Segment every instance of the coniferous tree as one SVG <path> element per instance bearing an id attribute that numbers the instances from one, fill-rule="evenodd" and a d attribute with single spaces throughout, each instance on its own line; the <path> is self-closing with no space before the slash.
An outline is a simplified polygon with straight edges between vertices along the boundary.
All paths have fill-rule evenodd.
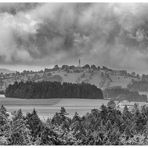
<path id="1" fill-rule="evenodd" d="M 9 143 L 9 138 L 11 133 L 9 132 L 11 132 L 11 128 L 10 121 L 9 121 L 7 112 L 6 108 L 2 105 L 0 109 L 0 145 L 8 145 Z"/>
<path id="2" fill-rule="evenodd" d="M 26 98 L 82 98 L 99 99 L 103 99 L 103 95 L 102 90 L 93 85 L 89 84 L 82 83 L 80 84 L 65 83 L 65 81 L 62 85 L 60 82 L 44 82 L 46 81 L 38 82 L 31 82 L 27 81 L 26 83 L 22 82 L 19 83 L 17 82 L 12 85 L 9 85 L 7 89 L 6 90 L 5 96 L 7 97 Z"/>
<path id="3" fill-rule="evenodd" d="M 28 124 L 28 127 L 30 131 L 34 141 L 36 138 L 36 137 L 40 136 L 40 134 L 43 128 L 43 126 L 42 122 L 38 116 L 36 110 L 34 109 L 32 113 L 28 113 L 26 116 L 26 121 L 27 119 L 26 123 Z"/>
<path id="4" fill-rule="evenodd" d="M 24 119 L 21 109 L 19 109 L 14 116 L 13 119 L 11 126 L 11 131 L 10 144 L 13 145 L 30 145 L 32 143 L 31 140 L 31 135 L 30 131 L 27 126 L 26 120 Z"/>

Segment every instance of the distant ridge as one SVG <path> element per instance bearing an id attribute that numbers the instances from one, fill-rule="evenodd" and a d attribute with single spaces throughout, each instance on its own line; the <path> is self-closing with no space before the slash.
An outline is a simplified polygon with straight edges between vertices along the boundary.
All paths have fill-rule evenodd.
<path id="1" fill-rule="evenodd" d="M 104 89 L 109 87 L 120 86 L 124 88 L 128 88 L 127 87 L 133 80 L 137 81 L 141 79 L 141 77 L 134 72 L 135 73 L 129 73 L 125 70 L 115 70 L 108 68 L 104 66 L 103 67 L 92 65 L 87 64 L 82 66 L 79 63 L 79 66 L 70 65 L 64 65 L 60 66 L 56 65 L 52 68 L 45 68 L 44 70 L 36 71 L 37 72 L 24 70 L 23 72 L 15 72 L 4 68 L 0 68 L 0 72 L 4 73 L 0 76 L 1 83 L 0 81 L 0 90 L 4 90 L 10 85 L 8 84 L 13 84 L 17 81 L 18 82 L 24 81 L 22 82 L 30 81 L 35 82 L 44 81 L 48 81 L 55 82 L 53 81 L 64 83 L 62 82 L 73 83 L 88 83 L 96 86 L 99 88 Z"/>
<path id="2" fill-rule="evenodd" d="M 12 71 L 8 69 L 2 68 L 0 68 L 0 73 L 6 73 L 4 74 L 9 73 L 15 73 L 15 71 Z"/>

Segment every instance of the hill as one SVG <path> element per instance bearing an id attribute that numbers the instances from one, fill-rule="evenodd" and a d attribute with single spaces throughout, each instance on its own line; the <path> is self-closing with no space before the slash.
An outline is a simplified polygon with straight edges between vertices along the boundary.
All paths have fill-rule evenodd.
<path id="1" fill-rule="evenodd" d="M 0 68 L 0 73 L 5 73 L 3 74 L 10 73 L 14 73 L 16 71 L 12 71 L 8 69 Z"/>
<path id="2" fill-rule="evenodd" d="M 134 73 L 135 74 L 131 74 L 124 70 L 113 70 L 103 66 L 102 68 L 98 66 L 97 68 L 95 65 L 89 65 L 87 64 L 81 67 L 79 66 L 73 66 L 64 65 L 60 67 L 57 65 L 50 69 L 46 68 L 45 70 L 37 71 L 39 72 L 27 71 L 19 72 L 11 73 L 7 74 L 3 73 L 0 74 L 0 90 L 5 90 L 8 86 L 10 84 L 14 84 L 15 81 L 19 82 L 24 81 L 22 82 L 31 81 L 35 82 L 44 81 L 49 81 L 53 82 L 55 81 L 59 82 L 76 83 L 83 83 L 81 82 L 92 84 L 98 87 L 99 88 L 103 89 L 115 86 L 120 86 L 124 88 L 125 88 L 134 80 L 136 81 L 140 79 L 139 76 Z"/>

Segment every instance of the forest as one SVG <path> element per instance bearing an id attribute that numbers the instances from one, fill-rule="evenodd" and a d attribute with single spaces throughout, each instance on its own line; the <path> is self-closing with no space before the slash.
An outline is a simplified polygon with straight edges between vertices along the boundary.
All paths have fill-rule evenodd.
<path id="1" fill-rule="evenodd" d="M 147 96 L 145 95 L 139 94 L 137 90 L 132 90 L 128 88 L 116 87 L 109 87 L 111 88 L 106 88 L 103 92 L 104 97 L 107 98 L 113 98 L 115 100 L 121 100 L 119 101 L 126 100 L 130 101 L 143 102 L 147 102 L 148 100 L 147 101 Z"/>
<path id="2" fill-rule="evenodd" d="M 99 99 L 103 99 L 103 94 L 102 90 L 98 88 L 94 85 L 89 84 L 85 83 L 73 84 L 75 83 L 65 83 L 44 81 L 40 82 L 34 82 L 28 81 L 26 82 L 16 82 L 13 84 L 8 86 L 5 92 L 5 96 L 7 97 L 18 98 L 80 98 Z"/>
<path id="3" fill-rule="evenodd" d="M 51 118 L 49 113 L 49 119 L 42 121 L 39 117 L 37 112 L 35 109 L 31 112 L 24 115 L 21 109 L 14 112 L 10 115 L 7 110 L 3 105 L 0 108 L 0 145 L 148 145 L 148 107 L 143 105 L 140 109 L 136 103 L 130 112 L 127 106 L 125 106 L 122 112 L 115 108 L 114 101 L 110 101 L 106 106 L 102 105 L 100 109 L 92 109 L 90 112 L 83 116 L 81 116 L 76 112 L 74 116 L 70 118 L 65 108 L 63 107 Z"/>
<path id="4" fill-rule="evenodd" d="M 133 80 L 131 84 L 128 85 L 128 87 L 130 90 L 141 91 L 148 91 L 148 81 L 144 80 L 139 81 L 135 81 Z"/>

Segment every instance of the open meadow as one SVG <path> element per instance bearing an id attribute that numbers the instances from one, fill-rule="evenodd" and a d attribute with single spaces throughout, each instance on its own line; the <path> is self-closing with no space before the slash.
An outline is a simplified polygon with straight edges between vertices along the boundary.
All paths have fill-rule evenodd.
<path id="1" fill-rule="evenodd" d="M 28 99 L 9 98 L 5 98 L 4 96 L 0 96 L 0 105 L 4 105 L 7 108 L 8 112 L 12 112 L 21 108 L 24 114 L 25 114 L 28 112 L 32 112 L 33 108 L 34 109 L 38 112 L 38 115 L 43 119 L 47 119 L 45 118 L 51 117 L 57 112 L 59 111 L 61 107 L 65 107 L 67 111 L 70 114 L 67 116 L 73 116 L 75 112 L 78 112 L 80 116 L 85 115 L 86 113 L 91 111 L 91 109 L 98 108 L 103 104 L 105 105 L 107 104 L 109 100 L 101 99 L 70 99 L 72 98 L 66 99 Z"/>

